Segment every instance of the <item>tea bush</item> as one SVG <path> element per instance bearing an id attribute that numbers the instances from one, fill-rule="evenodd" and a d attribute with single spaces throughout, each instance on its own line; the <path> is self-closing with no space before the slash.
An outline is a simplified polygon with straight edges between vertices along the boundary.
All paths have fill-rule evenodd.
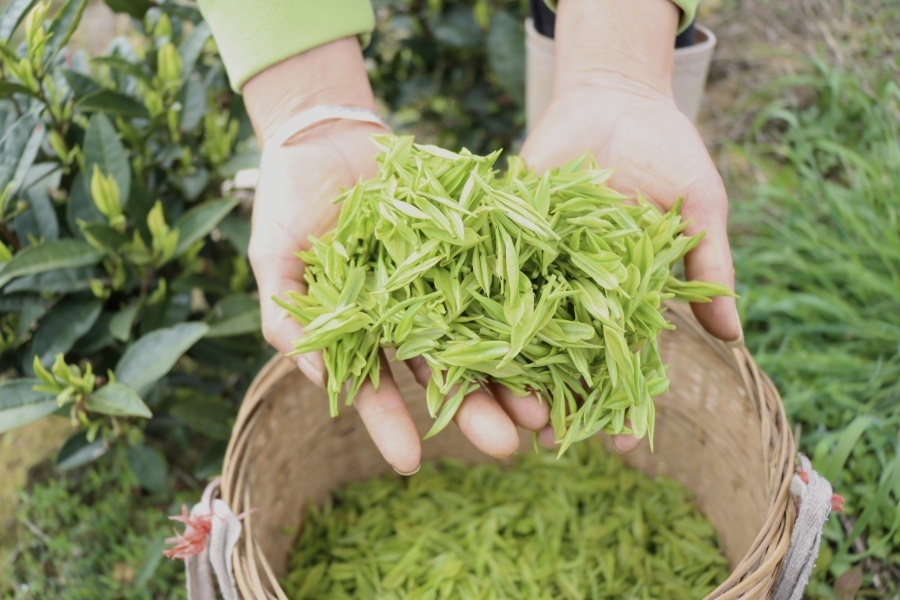
<path id="1" fill-rule="evenodd" d="M 69 470 L 95 459 L 118 441 L 129 447 L 130 462 L 145 489 L 160 492 L 165 488 L 168 454 L 199 475 L 216 472 L 235 407 L 250 377 L 268 356 L 259 334 L 259 314 L 246 253 L 250 225 L 237 193 L 222 185 L 241 168 L 257 166 L 258 153 L 240 97 L 230 90 L 207 25 L 192 5 L 106 2 L 114 10 L 129 12 L 134 31 L 112 41 L 103 56 L 93 58 L 66 46 L 79 26 L 87 0 L 68 0 L 53 15 L 47 2 L 16 0 L 0 14 L 0 124 L 0 362 L 0 432 L 53 413 L 69 416 L 78 430 L 61 450 L 58 467 Z M 366 52 L 374 87 L 392 111 L 398 129 L 413 124 L 424 137 L 481 150 L 511 145 L 523 121 L 522 3 L 485 1 L 377 2 L 378 27 Z M 147 440 L 165 440 L 166 456 Z"/>
<path id="2" fill-rule="evenodd" d="M 251 132 L 242 104 L 229 88 L 209 31 L 196 9 L 167 3 L 151 10 L 128 3 L 136 33 L 113 40 L 103 56 L 94 58 L 65 47 L 78 26 L 87 0 L 67 0 L 52 17 L 49 3 L 18 0 L 0 15 L 0 124 L 0 363 L 0 432 L 53 413 L 68 416 L 77 429 L 60 452 L 58 467 L 65 470 L 93 461 L 118 442 L 128 447 L 128 461 L 145 490 L 165 492 L 168 459 L 149 439 L 164 438 L 169 451 L 193 471 L 216 472 L 236 402 L 264 356 L 254 284 L 245 256 L 250 229 L 237 196 L 222 185 L 242 165 L 253 165 L 258 156 L 248 138 Z"/>
<path id="3" fill-rule="evenodd" d="M 399 132 L 413 132 L 421 139 L 427 139 L 448 148 L 466 147 L 476 153 L 485 154 L 501 148 L 511 149 L 518 138 L 524 124 L 524 17 L 527 13 L 527 2 L 518 0 L 374 0 L 377 24 L 370 46 L 366 50 L 371 80 L 377 97 L 386 103 L 392 114 L 392 123 Z"/>

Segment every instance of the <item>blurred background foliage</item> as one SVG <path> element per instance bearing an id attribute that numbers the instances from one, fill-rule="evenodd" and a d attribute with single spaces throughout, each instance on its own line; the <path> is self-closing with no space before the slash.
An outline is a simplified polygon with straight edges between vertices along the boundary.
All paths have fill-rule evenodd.
<path id="1" fill-rule="evenodd" d="M 524 127 L 524 16 L 527 12 L 527 1 L 489 0 L 375 0 L 377 26 L 366 52 L 371 80 L 377 96 L 392 114 L 392 124 L 398 132 L 410 132 L 446 147 L 465 147 L 480 153 L 513 147 Z"/>
<path id="2" fill-rule="evenodd" d="M 103 597 L 170 598 L 182 595 L 179 565 L 158 561 L 167 515 L 198 496 L 204 479 L 217 472 L 236 408 L 252 375 L 271 354 L 260 339 L 253 278 L 246 263 L 249 196 L 226 183 L 239 169 L 257 164 L 259 154 L 239 98 L 230 91 L 208 30 L 193 4 L 107 1 L 116 18 L 97 0 L 58 2 L 24 23 L 34 0 L 0 1 L 0 208 L 0 432 L 56 411 L 68 432 L 60 454 L 32 471 L 15 513 L 0 511 L 9 524 L 0 588 L 12 598 L 87 598 L 90 590 L 104 590 Z M 792 3 L 705 2 L 702 15 L 721 37 L 701 126 L 731 192 L 735 258 L 748 346 L 782 391 L 790 415 L 801 431 L 801 447 L 847 499 L 845 515 L 831 519 L 810 593 L 811 598 L 895 597 L 900 579 L 900 468 L 897 433 L 900 429 L 900 250 L 897 191 L 900 162 L 897 35 L 900 5 L 889 1 Z M 523 130 L 523 1 L 375 0 L 378 27 L 365 53 L 373 85 L 395 128 L 450 147 L 466 146 L 480 152 L 517 146 Z"/>

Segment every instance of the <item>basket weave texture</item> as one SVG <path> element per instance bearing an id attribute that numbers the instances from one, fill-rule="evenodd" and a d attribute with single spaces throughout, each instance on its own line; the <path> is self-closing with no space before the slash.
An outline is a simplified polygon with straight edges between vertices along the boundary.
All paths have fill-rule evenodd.
<path id="1" fill-rule="evenodd" d="M 630 467 L 673 478 L 691 490 L 701 511 L 710 519 L 722 538 L 724 551 L 734 570 L 708 598 L 768 598 L 789 541 L 795 511 L 788 495 L 797 450 L 776 388 L 743 347 L 731 347 L 706 333 L 685 306 L 670 304 L 667 315 L 677 330 L 664 333 L 660 343 L 663 360 L 669 365 L 670 390 L 656 400 L 657 416 L 654 453 L 646 443 L 625 458 Z M 325 391 L 312 385 L 288 359 L 275 358 L 261 371 L 247 393 L 236 422 L 225 458 L 222 479 L 222 497 L 235 513 L 256 509 L 245 518 L 242 536 L 232 556 L 236 581 L 244 600 L 288 599 L 276 580 L 287 572 L 288 556 L 296 540 L 306 502 L 324 502 L 330 491 L 351 481 L 372 478 L 390 468 L 381 457 L 354 410 L 346 408 L 336 420 L 329 416 Z M 422 445 L 424 461 L 447 455 L 472 462 L 492 460 L 475 450 L 453 426 Z M 422 389 L 402 365 L 394 369 L 396 381 L 422 434 L 431 426 Z M 522 433 L 521 448 L 530 448 L 530 434 Z"/>

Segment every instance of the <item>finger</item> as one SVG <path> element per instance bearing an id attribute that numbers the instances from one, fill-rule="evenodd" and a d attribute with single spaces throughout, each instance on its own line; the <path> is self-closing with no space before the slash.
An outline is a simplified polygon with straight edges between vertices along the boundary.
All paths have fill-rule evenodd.
<path id="1" fill-rule="evenodd" d="M 261 321 L 263 335 L 267 342 L 283 354 L 288 354 L 294 350 L 293 342 L 301 337 L 304 332 L 302 326 L 273 300 L 276 297 L 284 300 L 289 292 L 305 293 L 305 287 L 301 282 L 303 265 L 299 259 L 286 259 L 251 253 L 251 262 L 257 279 L 260 297 Z M 325 376 L 325 368 L 321 353 L 317 351 L 292 357 L 298 367 L 315 385 L 324 386 Z"/>
<path id="2" fill-rule="evenodd" d="M 546 402 L 541 402 L 535 393 L 531 393 L 519 397 L 506 387 L 495 383 L 490 387 L 494 397 L 501 407 L 517 426 L 533 431 L 538 431 L 549 422 L 549 408 Z"/>
<path id="3" fill-rule="evenodd" d="M 549 449 L 555 449 L 558 445 L 556 442 L 553 426 L 547 425 L 538 431 L 538 440 L 541 445 Z"/>
<path id="4" fill-rule="evenodd" d="M 641 440 L 637 438 L 632 434 L 618 434 L 616 435 L 612 435 L 613 444 L 616 450 L 620 453 L 628 453 L 636 449 L 641 444 Z M 630 428 L 631 424 L 630 420 L 626 419 L 626 426 Z"/>
<path id="5" fill-rule="evenodd" d="M 411 475 L 419 470 L 421 462 L 421 443 L 413 420 L 392 376 L 386 360 L 382 356 L 382 369 L 380 375 L 379 387 L 376 391 L 370 380 L 363 383 L 354 402 L 356 408 L 373 441 L 387 462 L 401 475 Z"/>
<path id="6" fill-rule="evenodd" d="M 726 193 L 719 176 L 705 178 L 703 183 L 695 192 L 687 194 L 683 210 L 683 218 L 691 220 L 686 233 L 693 235 L 704 230 L 705 236 L 700 242 L 685 258 L 685 272 L 688 279 L 721 284 L 734 291 L 734 272 L 733 261 L 727 234 L 727 204 Z M 734 297 L 716 297 L 709 303 L 692 303 L 692 310 L 699 321 L 713 336 L 726 341 L 740 340 L 743 334 Z"/>
<path id="7" fill-rule="evenodd" d="M 456 424 L 471 443 L 482 452 L 495 457 L 509 457 L 518 450 L 519 439 L 516 425 L 494 397 L 483 387 L 467 394 L 453 418 Z M 418 357 L 406 361 L 416 379 L 423 387 L 427 386 L 432 374 L 424 359 Z"/>

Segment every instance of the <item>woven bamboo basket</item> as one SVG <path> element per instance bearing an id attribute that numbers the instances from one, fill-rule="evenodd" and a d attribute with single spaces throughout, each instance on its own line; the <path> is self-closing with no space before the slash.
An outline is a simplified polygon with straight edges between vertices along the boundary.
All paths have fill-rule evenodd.
<path id="1" fill-rule="evenodd" d="M 790 480 L 794 471 L 795 445 L 778 392 L 744 348 L 733 348 L 705 333 L 685 306 L 671 304 L 668 316 L 678 329 L 663 334 L 660 352 L 670 368 L 671 390 L 657 400 L 655 452 L 651 453 L 646 443 L 625 458 L 630 467 L 676 479 L 693 493 L 697 505 L 718 530 L 733 572 L 708 598 L 768 598 L 789 542 L 795 511 L 789 497 Z M 290 361 L 276 357 L 260 372 L 242 405 L 225 458 L 221 489 L 222 497 L 235 513 L 256 509 L 245 518 L 242 535 L 231 557 L 238 588 L 244 599 L 287 599 L 277 580 L 287 572 L 288 556 L 297 538 L 284 531 L 299 531 L 306 502 L 324 502 L 331 490 L 349 482 L 374 477 L 390 468 L 379 454 L 354 410 L 346 408 L 338 419 L 330 418 L 324 391 L 312 385 Z M 424 460 L 448 456 L 470 461 L 491 460 L 474 449 L 452 426 L 423 445 Z M 425 409 L 424 392 L 403 366 L 395 369 L 395 377 L 422 434 L 432 422 Z M 530 434 L 523 434 L 522 448 L 530 447 Z"/>

